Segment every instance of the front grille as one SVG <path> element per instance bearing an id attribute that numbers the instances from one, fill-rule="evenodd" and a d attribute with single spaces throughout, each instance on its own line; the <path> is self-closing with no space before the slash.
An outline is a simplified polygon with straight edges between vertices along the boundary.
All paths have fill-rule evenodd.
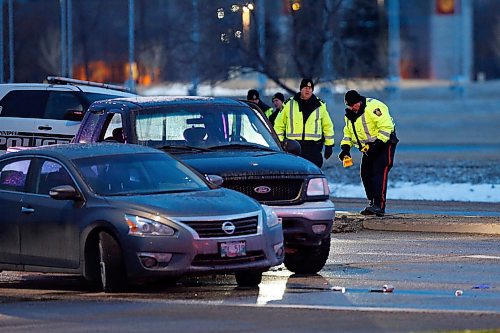
<path id="1" fill-rule="evenodd" d="M 303 177 L 275 176 L 261 176 L 255 177 L 240 177 L 236 178 L 230 177 L 224 177 L 224 181 L 223 186 L 243 193 L 265 204 L 285 204 L 300 200 L 302 188 L 304 183 Z M 258 193 L 257 189 L 269 188 L 271 190 L 267 193 Z"/>
<path id="2" fill-rule="evenodd" d="M 251 216 L 243 218 L 228 220 L 221 220 L 211 221 L 213 220 L 205 221 L 183 221 L 181 222 L 189 226 L 197 232 L 200 238 L 232 237 L 236 236 L 251 235 L 257 233 L 258 220 L 258 216 Z M 231 222 L 235 227 L 234 233 L 230 234 L 225 233 L 222 229 L 222 225 L 226 222 Z"/>
<path id="3" fill-rule="evenodd" d="M 195 257 L 192 263 L 193 266 L 212 266 L 223 265 L 240 264 L 260 261 L 265 259 L 265 254 L 261 251 L 252 251 L 247 253 L 247 255 L 239 257 L 227 258 L 228 257 L 223 258 L 218 254 L 200 254 Z"/>

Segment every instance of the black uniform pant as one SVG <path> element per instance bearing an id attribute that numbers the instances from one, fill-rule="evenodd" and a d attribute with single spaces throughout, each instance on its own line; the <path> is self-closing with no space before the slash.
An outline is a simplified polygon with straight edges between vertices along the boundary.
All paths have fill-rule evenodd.
<path id="1" fill-rule="evenodd" d="M 323 157 L 322 153 L 323 145 L 323 141 L 313 141 L 303 140 L 299 141 L 301 148 L 301 152 L 300 156 L 310 161 L 316 165 L 321 168 L 323 164 Z"/>
<path id="2" fill-rule="evenodd" d="M 361 179 L 366 193 L 367 199 L 372 203 L 385 211 L 388 174 L 392 167 L 396 148 L 396 144 L 392 143 L 385 143 L 374 153 L 363 154 L 360 170 Z"/>

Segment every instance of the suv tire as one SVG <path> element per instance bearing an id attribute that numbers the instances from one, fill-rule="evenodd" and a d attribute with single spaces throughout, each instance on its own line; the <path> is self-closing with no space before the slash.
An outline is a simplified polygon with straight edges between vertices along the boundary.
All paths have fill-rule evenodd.
<path id="1" fill-rule="evenodd" d="M 298 274 L 315 274 L 323 268 L 328 258 L 330 250 L 330 242 L 331 244 L 330 236 L 324 239 L 323 239 L 320 245 L 312 248 L 311 246 L 296 248 L 294 253 L 286 253 L 284 261 L 284 264 L 287 269 Z"/>
<path id="2" fill-rule="evenodd" d="M 256 287 L 261 283 L 262 279 L 262 271 L 242 271 L 240 272 L 236 272 L 235 275 L 236 280 L 239 287 Z"/>

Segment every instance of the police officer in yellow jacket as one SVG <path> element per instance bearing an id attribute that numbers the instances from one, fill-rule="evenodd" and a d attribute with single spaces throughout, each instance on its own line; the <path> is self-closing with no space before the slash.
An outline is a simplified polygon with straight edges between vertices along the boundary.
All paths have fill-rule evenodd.
<path id="1" fill-rule="evenodd" d="M 395 125 L 386 105 L 378 100 L 361 96 L 356 90 L 350 90 L 345 95 L 345 101 L 346 107 L 344 133 L 341 143 L 341 152 L 338 157 L 342 161 L 346 155 L 350 157 L 350 148 L 355 145 L 363 154 L 361 163 L 360 174 L 369 204 L 360 214 L 383 216 L 385 212 L 388 174 L 393 165 L 396 145 L 399 141 L 396 136 Z"/>
<path id="2" fill-rule="evenodd" d="M 302 79 L 300 86 L 300 91 L 288 100 L 284 106 L 282 111 L 278 114 L 274 123 L 274 128 L 281 142 L 286 138 L 297 140 L 301 146 L 301 157 L 305 158 L 314 163 L 320 168 L 323 164 L 322 150 L 325 145 L 324 156 L 326 160 L 332 155 L 334 143 L 334 125 L 327 110 L 326 103 L 313 94 L 314 84 L 311 79 Z"/>

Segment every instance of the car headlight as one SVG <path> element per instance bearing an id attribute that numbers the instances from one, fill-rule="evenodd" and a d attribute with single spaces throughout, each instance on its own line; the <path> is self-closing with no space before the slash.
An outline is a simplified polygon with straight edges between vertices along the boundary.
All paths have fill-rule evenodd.
<path id="1" fill-rule="evenodd" d="M 264 205 L 262 205 L 266 215 L 266 222 L 268 226 L 269 227 L 273 227 L 279 224 L 281 224 L 281 218 L 278 218 L 278 217 L 274 210 L 268 206 Z"/>
<path id="2" fill-rule="evenodd" d="M 328 182 L 326 178 L 313 178 L 309 180 L 307 188 L 307 195 L 310 196 L 322 196 L 329 195 L 330 193 Z"/>
<path id="3" fill-rule="evenodd" d="M 133 215 L 125 214 L 125 218 L 126 222 L 129 227 L 129 235 L 142 236 L 172 236 L 176 233 L 174 229 L 164 224 L 142 217 Z"/>

